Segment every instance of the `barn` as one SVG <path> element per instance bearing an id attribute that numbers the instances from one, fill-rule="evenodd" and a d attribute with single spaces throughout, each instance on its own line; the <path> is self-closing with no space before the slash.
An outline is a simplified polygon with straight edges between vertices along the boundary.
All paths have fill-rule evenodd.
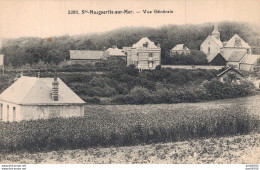
<path id="1" fill-rule="evenodd" d="M 65 117 L 84 116 L 84 106 L 85 102 L 77 95 L 59 78 L 46 78 L 32 77 L 22 76 L 17 80 L 9 87 L 5 91 L 0 94 L 0 121 L 10 122 L 26 120 L 45 119 L 53 118 L 58 117 Z"/>

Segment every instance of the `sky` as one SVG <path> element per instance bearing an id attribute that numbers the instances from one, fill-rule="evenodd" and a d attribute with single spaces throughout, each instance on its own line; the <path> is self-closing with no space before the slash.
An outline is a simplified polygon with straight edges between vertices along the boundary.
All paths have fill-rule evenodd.
<path id="1" fill-rule="evenodd" d="M 198 24 L 207 22 L 234 21 L 239 21 L 257 24 L 260 22 L 260 0 L 185 0 L 170 0 L 72 0 L 0 0 L 0 38 L 36 37 L 46 37 L 66 35 L 75 35 L 108 31 L 122 27 L 140 27 L 138 26 L 158 27 L 169 24 Z M 103 15 L 87 14 L 68 14 L 68 10 L 78 10 L 79 13 L 83 10 L 93 10 L 97 11 L 102 10 L 126 10 L 134 11 L 134 14 L 111 14 Z M 174 13 L 160 14 L 144 14 L 143 10 L 157 10 L 172 10 Z M 185 20 L 185 3 L 186 5 L 186 23 Z"/>

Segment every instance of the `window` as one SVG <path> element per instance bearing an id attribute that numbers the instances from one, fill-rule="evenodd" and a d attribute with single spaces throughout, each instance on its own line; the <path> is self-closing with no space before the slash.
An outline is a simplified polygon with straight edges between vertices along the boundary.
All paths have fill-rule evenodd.
<path id="1" fill-rule="evenodd" d="M 210 45 L 210 42 L 208 42 L 208 45 Z"/>
<path id="2" fill-rule="evenodd" d="M 7 105 L 7 121 L 9 121 L 9 105 Z"/>
<path id="3" fill-rule="evenodd" d="M 149 57 L 153 57 L 153 53 L 149 53 Z"/>
<path id="4" fill-rule="evenodd" d="M 210 53 L 210 47 L 208 47 L 208 53 Z"/>
<path id="5" fill-rule="evenodd" d="M 1 102 L 0 107 L 0 120 L 4 119 L 3 118 L 3 104 Z"/>
<path id="6" fill-rule="evenodd" d="M 224 81 L 226 81 L 226 78 L 223 78 Z"/>
<path id="7" fill-rule="evenodd" d="M 16 107 L 13 107 L 13 121 L 16 121 Z"/>

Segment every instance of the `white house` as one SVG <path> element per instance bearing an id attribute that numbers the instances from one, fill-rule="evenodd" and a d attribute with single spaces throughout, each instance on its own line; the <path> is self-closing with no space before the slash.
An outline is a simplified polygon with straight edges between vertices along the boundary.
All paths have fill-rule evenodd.
<path id="1" fill-rule="evenodd" d="M 170 50 L 171 55 L 173 55 L 177 53 L 178 54 L 184 54 L 185 55 L 190 54 L 190 49 L 186 46 L 183 44 L 178 44 Z"/>
<path id="2" fill-rule="evenodd" d="M 68 87 L 61 79 L 57 78 L 43 78 L 23 76 L 17 80 L 0 95 L 0 120 L 9 122 L 26 120 L 45 119 L 59 117 L 63 117 L 84 116 L 84 106 L 85 102 Z"/>

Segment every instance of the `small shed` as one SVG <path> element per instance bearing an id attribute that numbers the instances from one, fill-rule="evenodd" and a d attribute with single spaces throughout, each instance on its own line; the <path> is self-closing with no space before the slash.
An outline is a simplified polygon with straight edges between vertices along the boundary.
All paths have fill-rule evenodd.
<path id="1" fill-rule="evenodd" d="M 0 95 L 0 120 L 5 122 L 9 121 L 9 122 L 26 120 L 45 119 L 53 118 L 58 117 L 63 117 L 84 116 L 84 106 L 85 102 L 66 85 L 61 79 L 57 78 L 43 78 L 22 76 L 3 92 Z"/>
<path id="2" fill-rule="evenodd" d="M 230 83 L 235 82 L 240 83 L 240 81 L 245 79 L 243 74 L 239 72 L 239 71 L 232 67 L 228 67 L 228 68 L 224 70 L 224 71 L 217 75 L 217 76 L 219 80 L 219 81 L 224 82 L 232 82 Z"/>

